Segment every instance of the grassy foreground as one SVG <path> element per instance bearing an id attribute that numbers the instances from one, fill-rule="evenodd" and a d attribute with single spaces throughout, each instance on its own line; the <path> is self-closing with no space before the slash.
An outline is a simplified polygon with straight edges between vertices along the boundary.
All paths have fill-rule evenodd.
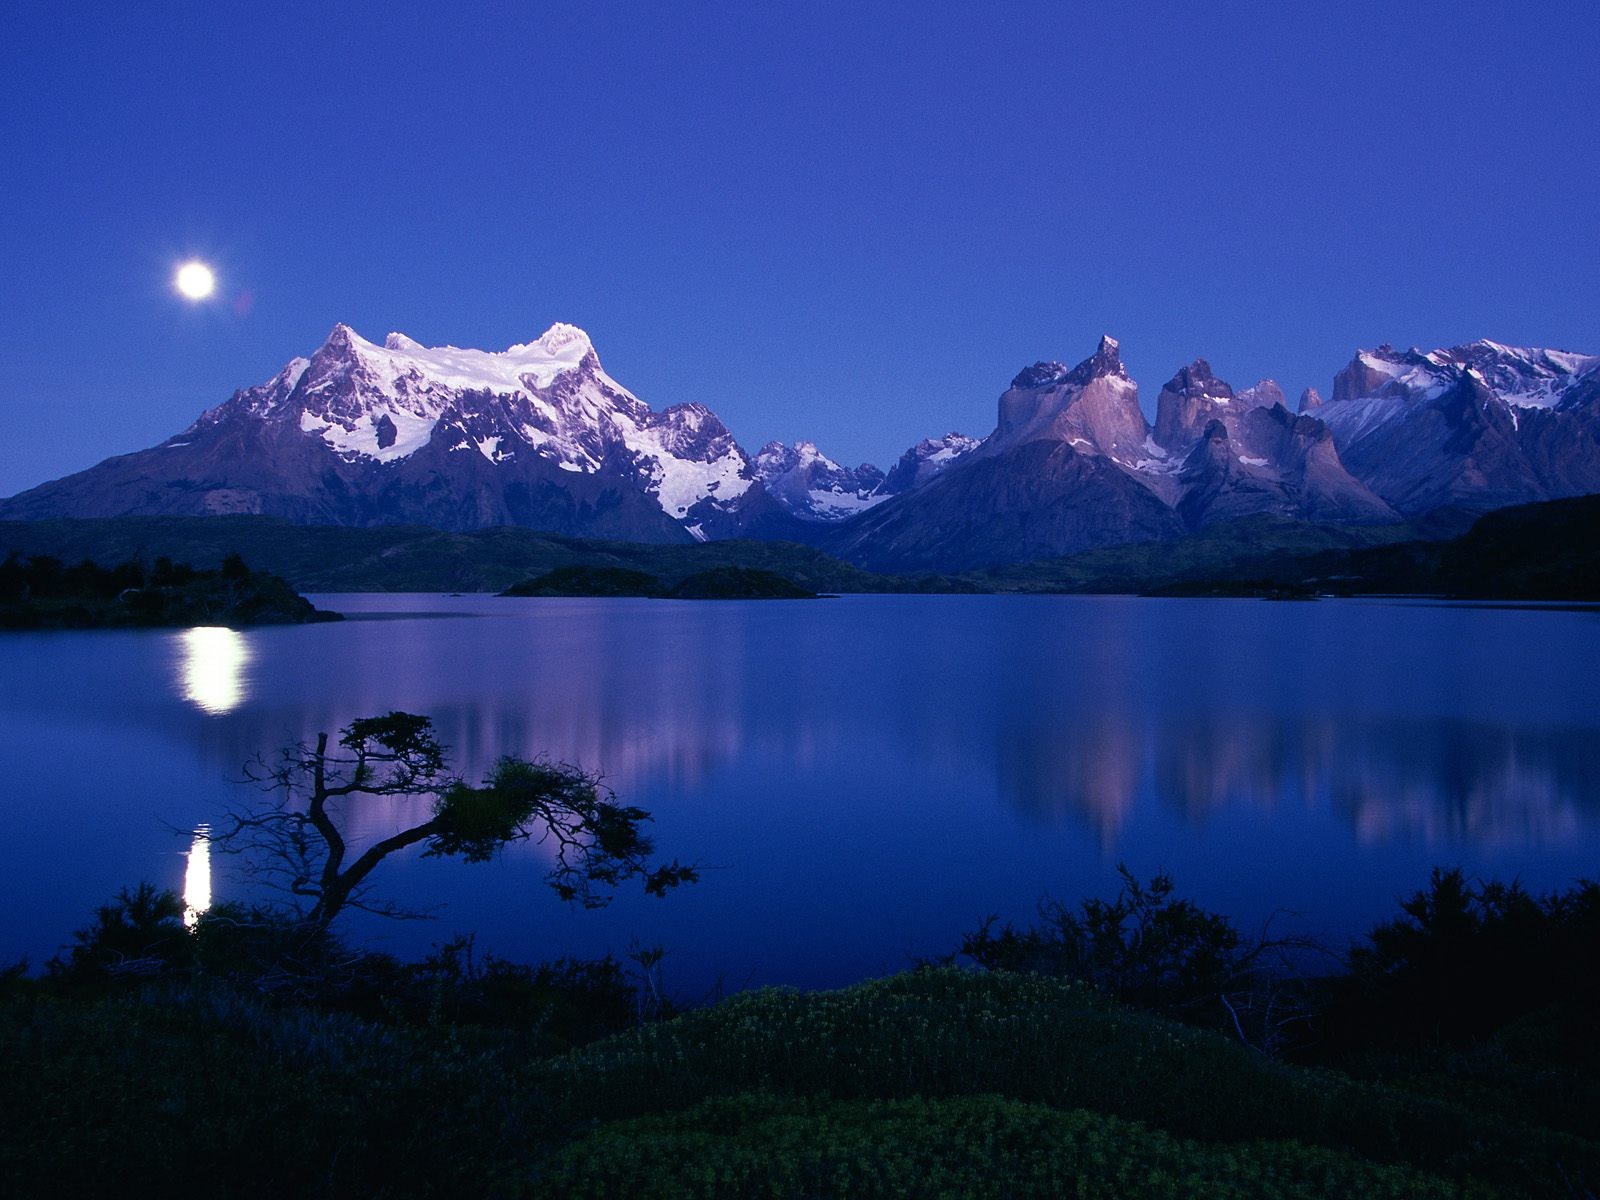
<path id="1" fill-rule="evenodd" d="M 1579 1196 L 1600 1177 L 1600 1142 L 1408 1087 L 1404 1090 L 1271 1061 L 1224 1037 L 1122 1009 L 1084 986 L 1027 975 L 930 968 L 833 992 L 758 991 L 551 1057 L 539 1030 L 490 1030 L 448 1022 L 386 1023 L 266 1001 L 222 985 L 168 983 L 97 999 L 71 999 L 17 979 L 0 1007 L 0 1176 L 16 1195 L 122 1195 L 159 1189 L 230 1196 L 937 1196 L 1050 1197 Z"/>

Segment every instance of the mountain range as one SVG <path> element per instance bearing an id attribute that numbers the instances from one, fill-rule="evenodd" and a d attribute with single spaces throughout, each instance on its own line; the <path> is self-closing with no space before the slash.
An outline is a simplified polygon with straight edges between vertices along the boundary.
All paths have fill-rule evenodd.
<path id="1" fill-rule="evenodd" d="M 559 534 L 669 544 L 737 537 L 805 542 L 875 571 L 963 571 L 1068 554 L 1096 547 L 1166 539 L 1256 514 L 1343 526 L 1403 523 L 1455 533 L 1480 514 L 1506 505 L 1600 492 L 1600 357 L 1481 341 L 1439 351 L 1363 349 L 1336 376 L 1328 399 L 1309 389 L 1292 412 L 1273 380 L 1236 390 L 1196 359 L 1161 386 L 1150 422 L 1113 338 L 1075 365 L 1043 360 L 1019 372 L 999 398 L 995 429 L 981 440 L 954 433 L 916 443 L 888 470 L 835 463 L 810 442 L 770 443 L 750 456 L 709 408 L 691 402 L 656 411 L 605 373 L 587 333 L 559 323 L 534 340 L 499 352 L 424 346 L 398 333 L 376 345 L 340 324 L 309 358 L 294 358 L 268 382 L 238 392 L 167 441 L 0 501 L 0 520 L 147 515 L 263 514 L 299 523 L 361 526 L 412 523 L 456 532 L 511 524 Z"/>

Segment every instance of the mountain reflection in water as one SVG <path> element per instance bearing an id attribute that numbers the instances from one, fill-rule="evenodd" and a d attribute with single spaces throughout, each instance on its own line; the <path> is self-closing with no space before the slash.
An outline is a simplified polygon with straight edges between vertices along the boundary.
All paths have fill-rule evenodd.
<path id="1" fill-rule="evenodd" d="M 1361 842 L 1466 840 L 1483 845 L 1571 841 L 1600 816 L 1600 740 L 1586 729 L 1518 729 L 1450 719 L 1335 717 L 1200 716 L 1143 724 L 1128 714 L 1100 714 L 1087 724 L 1052 730 L 1008 730 L 996 759 L 1002 794 L 1042 824 L 1077 819 L 1093 831 L 1103 846 L 1113 849 L 1136 803 L 1160 803 L 1197 826 L 1225 807 L 1243 807 L 1269 814 L 1280 805 L 1330 808 Z"/>
<path id="2" fill-rule="evenodd" d="M 1600 625 L 1594 613 L 1343 602 L 1308 605 L 1099 597 L 875 596 L 811 602 L 733 603 L 367 595 L 315 598 L 321 607 L 390 619 L 262 629 L 15 634 L 0 642 L 0 718 L 11 736 L 0 744 L 17 829 L 0 858 L 0 909 L 31 917 L 0 932 L 0 955 L 48 957 L 91 906 L 141 878 L 184 887 L 169 828 L 189 829 L 250 798 L 237 782 L 248 759 L 392 709 L 431 715 L 459 773 L 480 778 L 500 755 L 546 756 L 600 771 L 623 800 L 651 811 L 661 852 L 721 867 L 664 903 L 627 894 L 602 913 L 569 914 L 539 886 L 541 849 L 526 845 L 481 868 L 406 855 L 385 866 L 384 892 L 403 905 L 443 908 L 447 921 L 369 930 L 407 953 L 460 930 L 481 932 L 485 946 L 524 957 L 623 949 L 633 936 L 672 947 L 684 986 L 711 985 L 719 977 L 823 985 L 902 966 L 909 951 L 939 952 L 987 911 L 1024 916 L 1041 894 L 1106 894 L 1118 860 L 1143 873 L 1169 868 L 1187 893 L 1246 920 L 1286 905 L 1341 933 L 1361 929 L 1442 864 L 1550 888 L 1595 871 L 1600 859 Z M 356 841 L 371 841 L 417 819 L 425 801 L 364 798 L 344 813 Z M 221 871 L 217 899 L 240 899 L 242 884 Z M 197 844 L 186 861 L 198 882 L 203 856 Z"/>

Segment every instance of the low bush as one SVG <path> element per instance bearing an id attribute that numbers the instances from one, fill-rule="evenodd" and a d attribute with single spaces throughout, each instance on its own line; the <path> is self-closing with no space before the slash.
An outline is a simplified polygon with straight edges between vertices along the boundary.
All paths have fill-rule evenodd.
<path id="1" fill-rule="evenodd" d="M 569 1127 L 690 1107 L 703 1099 L 749 1091 L 843 1099 L 941 1098 L 988 1093 L 1062 1109 L 1084 1109 L 1143 1123 L 1178 1137 L 1216 1143 L 1291 1139 L 1443 1175 L 1488 1179 L 1516 1194 L 1541 1194 L 1560 1186 L 1560 1173 L 1600 1180 L 1600 1148 L 1594 1142 L 1474 1114 L 1442 1100 L 1399 1092 L 1334 1073 L 1280 1064 L 1219 1035 L 1120 1009 L 1088 986 L 1036 976 L 931 968 L 839 991 L 804 994 L 772 989 L 736 996 L 720 1005 L 626 1033 L 530 1068 L 552 1101 L 552 1116 Z"/>
<path id="2" fill-rule="evenodd" d="M 938 1100 L 836 1102 L 748 1095 L 704 1102 L 684 1112 L 606 1125 L 569 1146 L 541 1171 L 535 1195 L 573 1199 L 628 1196 L 641 1200 L 704 1200 L 708 1198 L 915 1197 L 984 1200 L 1075 1197 L 1087 1200 L 1289 1200 L 1293 1198 L 1440 1198 L 1489 1194 L 1403 1168 L 1376 1166 L 1336 1152 L 1282 1141 L 1220 1147 L 1182 1141 L 1133 1123 L 1085 1111 L 1064 1111 L 988 1096 Z"/>

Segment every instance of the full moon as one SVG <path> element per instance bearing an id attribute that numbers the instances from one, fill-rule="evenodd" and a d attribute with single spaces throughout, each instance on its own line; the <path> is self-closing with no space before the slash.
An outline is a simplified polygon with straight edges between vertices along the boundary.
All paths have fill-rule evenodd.
<path id="1" fill-rule="evenodd" d="M 190 261 L 179 267 L 175 279 L 175 286 L 184 297 L 196 301 L 209 297 L 215 289 L 215 275 L 210 267 L 198 261 Z"/>

